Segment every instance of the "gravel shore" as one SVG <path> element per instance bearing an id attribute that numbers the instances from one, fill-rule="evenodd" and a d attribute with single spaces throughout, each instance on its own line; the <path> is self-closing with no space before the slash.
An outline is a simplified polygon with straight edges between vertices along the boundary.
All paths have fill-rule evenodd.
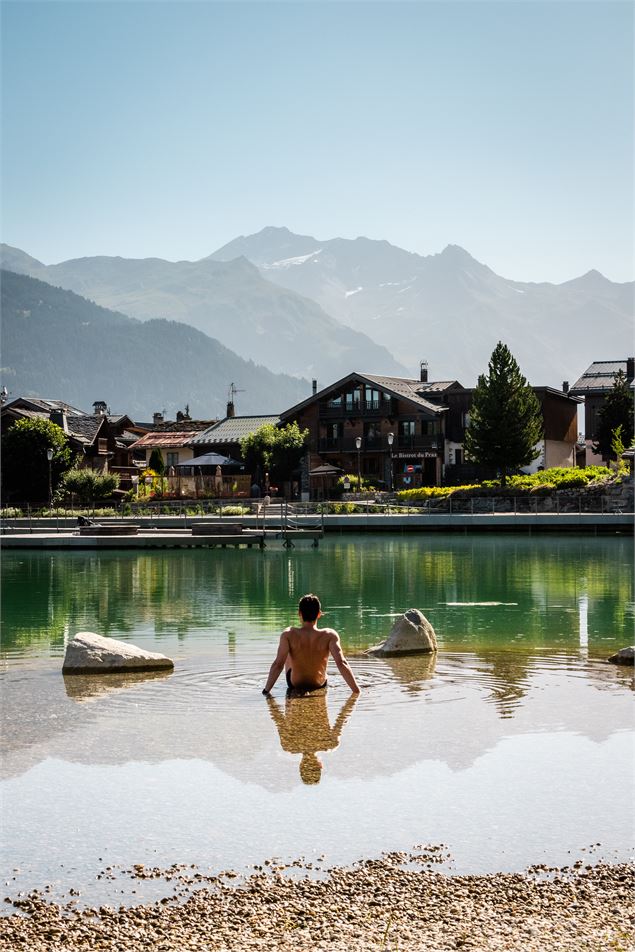
<path id="1" fill-rule="evenodd" d="M 232 873 L 208 877 L 178 868 L 168 872 L 139 867 L 127 872 L 141 879 L 164 875 L 178 887 L 178 896 L 149 905 L 124 908 L 77 909 L 73 903 L 62 905 L 48 901 L 39 891 L 11 901 L 22 913 L 0 918 L 0 944 L 3 949 L 54 952 L 65 950 L 108 950 L 130 952 L 152 948 L 156 952 L 197 952 L 253 949 L 408 952 L 412 950 L 541 950 L 582 950 L 626 952 L 635 949 L 635 868 L 629 865 L 600 865 L 549 870 L 542 866 L 523 873 L 474 876 L 451 876 L 421 867 L 422 856 L 399 853 L 360 863 L 351 869 L 330 869 L 325 879 L 289 878 L 284 869 L 271 864 L 242 880 Z"/>

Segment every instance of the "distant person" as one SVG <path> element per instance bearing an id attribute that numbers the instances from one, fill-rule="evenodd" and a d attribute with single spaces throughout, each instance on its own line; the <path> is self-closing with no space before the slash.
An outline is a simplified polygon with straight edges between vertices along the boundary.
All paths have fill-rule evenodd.
<path id="1" fill-rule="evenodd" d="M 304 692 L 325 688 L 327 684 L 327 666 L 329 655 L 333 658 L 341 674 L 353 693 L 360 691 L 352 671 L 343 654 L 338 633 L 330 628 L 319 629 L 316 624 L 322 613 L 320 601 L 315 594 L 307 594 L 300 599 L 298 612 L 302 623 L 300 627 L 289 627 L 282 632 L 276 657 L 270 669 L 263 694 L 268 695 L 275 684 L 281 672 L 285 668 L 287 685 L 289 692 Z"/>
<path id="2" fill-rule="evenodd" d="M 251 497 L 255 499 L 259 499 L 261 495 L 261 491 L 260 487 L 257 482 L 254 482 L 251 487 Z"/>
<path id="3" fill-rule="evenodd" d="M 287 698 L 284 713 L 273 697 L 269 696 L 267 700 L 271 716 L 278 730 L 281 746 L 284 751 L 293 754 L 302 754 L 299 766 L 300 776 L 305 784 L 320 783 L 323 764 L 317 753 L 336 749 L 339 745 L 341 732 L 359 696 L 355 692 L 346 700 L 333 726 L 330 725 L 325 692 L 318 692 L 302 700 Z"/>

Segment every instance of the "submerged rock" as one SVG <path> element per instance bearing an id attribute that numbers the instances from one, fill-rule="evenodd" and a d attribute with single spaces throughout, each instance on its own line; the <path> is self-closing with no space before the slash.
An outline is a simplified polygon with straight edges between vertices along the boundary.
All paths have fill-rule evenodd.
<path id="1" fill-rule="evenodd" d="M 395 656 L 404 654 L 429 653 L 437 651 L 437 641 L 434 629 L 423 613 L 416 609 L 410 609 L 397 619 L 385 641 L 378 645 L 368 649 L 368 654 L 379 656 Z"/>
<path id="2" fill-rule="evenodd" d="M 629 646 L 621 649 L 616 653 L 608 658 L 608 661 L 615 664 L 628 665 L 634 665 L 635 661 L 635 646 Z"/>
<path id="3" fill-rule="evenodd" d="M 67 646 L 62 670 L 66 674 L 81 674 L 135 671 L 148 671 L 174 668 L 174 662 L 164 655 L 142 649 L 134 645 L 88 632 L 79 632 Z"/>

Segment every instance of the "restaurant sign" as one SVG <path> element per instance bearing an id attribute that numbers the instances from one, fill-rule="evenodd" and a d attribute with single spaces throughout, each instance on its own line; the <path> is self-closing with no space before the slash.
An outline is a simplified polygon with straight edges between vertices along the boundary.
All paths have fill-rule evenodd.
<path id="1" fill-rule="evenodd" d="M 411 459 L 432 458 L 436 459 L 438 454 L 434 452 L 402 452 L 393 454 L 393 459 Z"/>

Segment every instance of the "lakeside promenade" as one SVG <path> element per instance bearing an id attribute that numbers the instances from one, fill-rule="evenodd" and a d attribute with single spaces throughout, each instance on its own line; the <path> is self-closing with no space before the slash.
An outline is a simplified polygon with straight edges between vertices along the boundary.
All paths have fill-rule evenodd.
<path id="1" fill-rule="evenodd" d="M 301 542 L 316 544 L 324 535 L 348 533 L 458 533 L 465 534 L 478 533 L 634 535 L 635 520 L 633 512 L 590 513 L 586 512 L 570 513 L 416 513 L 372 512 L 349 514 L 303 514 L 295 511 L 292 518 L 278 510 L 263 519 L 262 515 L 226 516 L 212 524 L 210 516 L 172 516 L 166 515 L 111 517 L 100 517 L 99 527 L 120 526 L 139 527 L 134 535 L 90 534 L 89 528 L 80 533 L 75 519 L 66 518 L 7 519 L 2 526 L 1 543 L 3 549 L 135 549 L 245 546 L 262 548 L 277 543 L 291 545 Z M 236 532 L 226 532 L 231 526 Z"/>

